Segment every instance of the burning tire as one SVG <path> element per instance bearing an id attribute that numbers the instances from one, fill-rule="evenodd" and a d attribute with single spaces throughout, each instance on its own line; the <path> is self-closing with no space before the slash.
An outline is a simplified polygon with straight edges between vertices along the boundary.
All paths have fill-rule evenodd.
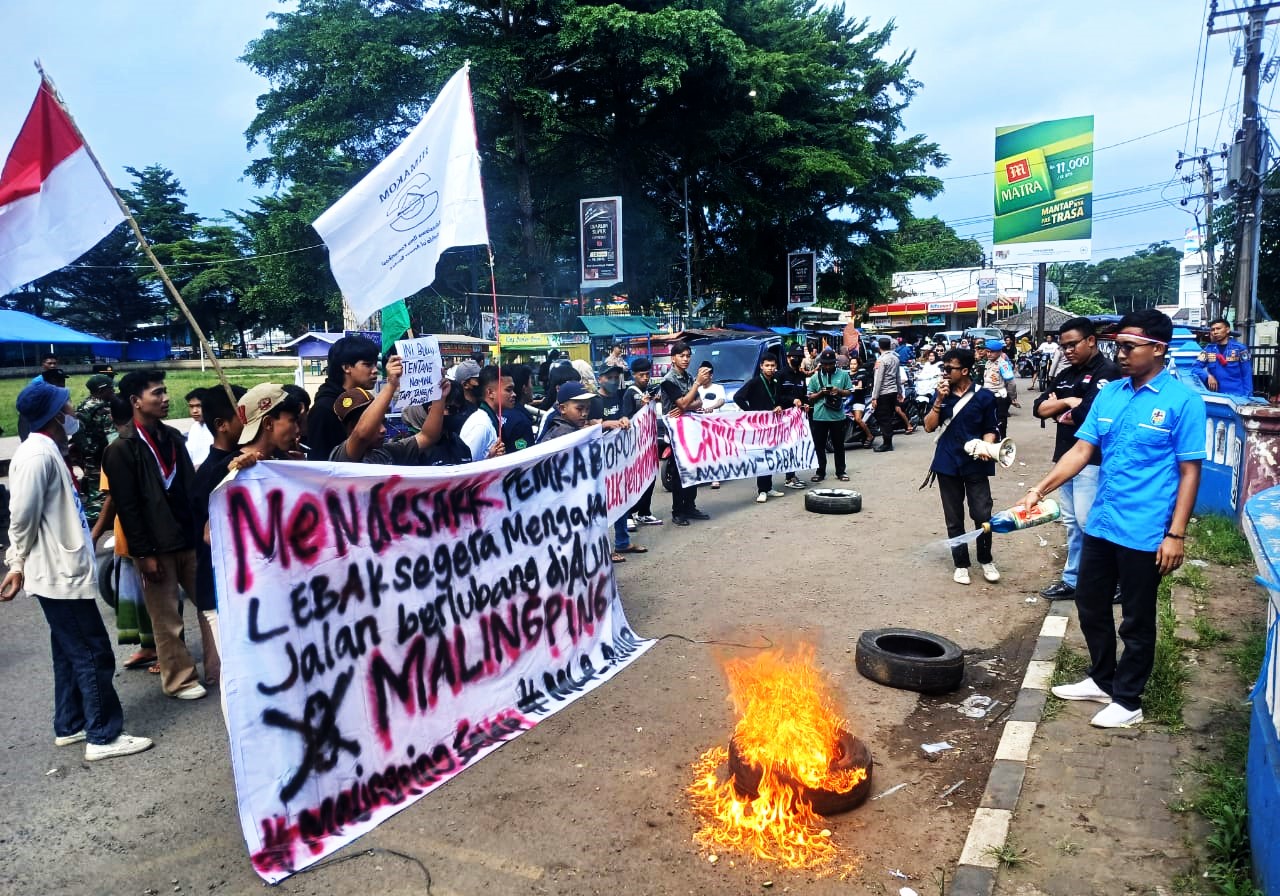
<path id="1" fill-rule="evenodd" d="M 830 766 L 833 771 L 854 768 L 866 768 L 866 776 L 848 791 L 841 792 L 809 787 L 793 780 L 789 781 L 818 815 L 828 816 L 851 810 L 862 804 L 870 793 L 873 767 L 872 756 L 865 743 L 848 732 L 842 731 L 837 742 L 837 755 L 833 758 Z M 728 752 L 728 768 L 733 777 L 734 789 L 744 798 L 753 799 L 757 797 L 762 770 L 748 761 L 738 750 L 736 739 L 731 739 Z"/>
<path id="2" fill-rule="evenodd" d="M 805 495 L 805 507 L 807 511 L 825 514 L 847 514 L 859 512 L 862 507 L 862 497 L 859 492 L 846 489 L 832 489 L 819 488 L 808 490 Z"/>
<path id="3" fill-rule="evenodd" d="M 872 681 L 891 687 L 933 694 L 950 692 L 960 685 L 964 676 L 964 659 L 962 649 L 950 640 L 928 632 L 897 628 L 865 631 L 860 637 L 857 645 L 855 661 L 858 672 Z"/>

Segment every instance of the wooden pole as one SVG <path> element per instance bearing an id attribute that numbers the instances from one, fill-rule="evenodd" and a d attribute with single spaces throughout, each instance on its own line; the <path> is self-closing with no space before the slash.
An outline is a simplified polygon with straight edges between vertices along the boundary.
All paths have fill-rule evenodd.
<path id="1" fill-rule="evenodd" d="M 501 370 L 502 361 L 501 356 L 500 329 L 496 288 L 496 275 L 492 245 L 488 243 L 487 248 L 491 280 L 491 294 L 494 319 L 494 333 L 498 351 L 497 357 L 499 372 L 499 394 L 502 395 Z M 500 399 L 497 415 L 498 429 L 497 435 L 500 442 L 502 437 L 502 429 L 504 420 L 502 412 L 502 403 Z"/>
<path id="2" fill-rule="evenodd" d="M 54 100 L 63 111 L 104 183 L 109 189 L 131 229 L 140 248 L 157 271 L 169 295 L 181 310 L 213 365 L 218 378 L 234 408 L 238 404 L 228 379 L 218 359 L 201 328 L 179 292 L 170 279 L 163 265 L 156 256 L 127 205 L 111 182 L 99 160 L 39 60 L 34 63 L 42 79 L 41 90 L 47 89 Z"/>

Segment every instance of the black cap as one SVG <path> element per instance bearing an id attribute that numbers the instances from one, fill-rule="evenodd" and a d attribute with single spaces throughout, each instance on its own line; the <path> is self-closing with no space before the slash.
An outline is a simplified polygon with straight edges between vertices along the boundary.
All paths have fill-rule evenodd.
<path id="1" fill-rule="evenodd" d="M 836 354 L 833 349 L 828 348 L 823 350 L 820 354 L 818 358 L 819 363 L 830 363 L 834 364 L 836 361 Z"/>

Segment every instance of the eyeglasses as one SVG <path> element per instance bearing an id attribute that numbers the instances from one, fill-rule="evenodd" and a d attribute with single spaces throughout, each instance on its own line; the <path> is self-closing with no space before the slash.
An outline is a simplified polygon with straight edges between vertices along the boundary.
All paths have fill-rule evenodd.
<path id="1" fill-rule="evenodd" d="M 1064 351 L 1070 351 L 1074 349 L 1084 341 L 1084 339 L 1081 339 L 1072 341 L 1059 343 L 1060 348 Z"/>
<path id="2" fill-rule="evenodd" d="M 962 371 L 968 369 L 962 366 L 950 365 L 943 365 L 943 369 L 950 371 Z"/>
<path id="3" fill-rule="evenodd" d="M 1131 335 L 1131 341 L 1125 341 L 1115 340 L 1116 349 L 1118 353 L 1127 355 L 1136 348 L 1146 345 L 1153 345 L 1167 346 L 1168 343 L 1158 340 L 1146 337 L 1135 335 Z"/>

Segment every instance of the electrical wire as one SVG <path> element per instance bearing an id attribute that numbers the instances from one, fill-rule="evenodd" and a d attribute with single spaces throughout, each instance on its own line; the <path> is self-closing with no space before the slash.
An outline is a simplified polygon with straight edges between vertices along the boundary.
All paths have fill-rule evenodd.
<path id="1" fill-rule="evenodd" d="M 1205 75 L 1207 68 L 1208 46 L 1208 28 L 1201 28 L 1197 48 L 1196 67 L 1193 71 L 1193 81 L 1188 112 L 1187 132 L 1184 136 L 1183 150 L 1188 151 L 1187 138 L 1190 133 L 1192 107 L 1195 106 L 1197 116 L 1202 108 L 1205 86 Z M 1204 11 L 1201 19 L 1207 23 L 1210 4 L 1210 0 L 1205 0 Z M 1192 149 L 1198 144 L 1199 136 L 1199 118 L 1196 119 L 1195 141 L 1191 143 Z M 1199 89 L 1197 97 L 1197 78 L 1199 83 Z"/>

